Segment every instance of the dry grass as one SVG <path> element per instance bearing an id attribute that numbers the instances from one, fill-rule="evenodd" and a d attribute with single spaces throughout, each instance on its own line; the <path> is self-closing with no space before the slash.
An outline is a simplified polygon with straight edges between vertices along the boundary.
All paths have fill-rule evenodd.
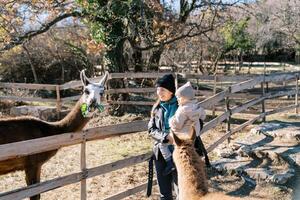
<path id="1" fill-rule="evenodd" d="M 131 134 L 87 143 L 87 168 L 94 167 L 132 156 L 142 154 L 150 151 L 152 147 L 152 140 L 146 132 Z M 147 163 L 140 164 L 88 179 L 87 182 L 87 198 L 90 200 L 103 199 L 109 196 L 139 185 L 147 181 L 147 173 L 148 167 Z M 63 148 L 42 167 L 42 181 L 48 180 L 78 172 L 80 171 L 80 145 L 76 145 Z M 42 199 L 53 200 L 80 199 L 80 183 L 76 183 L 41 194 Z M 229 192 L 237 190 L 244 182 L 240 177 L 226 176 L 219 176 L 213 177 L 210 181 L 211 190 L 216 191 Z M 0 192 L 8 191 L 26 186 L 24 178 L 24 172 L 19 171 L 17 172 L 0 176 Z M 144 119 L 144 116 L 134 115 L 128 115 L 121 117 L 117 117 L 99 116 L 91 121 L 88 127 L 93 127 L 103 125 L 114 124 L 136 120 Z M 277 189 L 269 185 L 263 186 L 269 190 L 268 192 L 258 187 L 249 195 L 252 197 L 262 197 L 272 199 L 280 199 L 284 200 L 291 199 L 289 195 L 284 190 L 276 193 Z M 207 145 L 218 139 L 225 132 L 225 126 L 222 125 L 204 135 L 204 143 Z M 157 186 L 153 189 L 153 194 L 150 199 L 145 197 L 145 191 L 139 193 L 131 196 L 125 199 L 140 200 L 154 200 L 159 199 Z M 246 134 L 246 130 L 240 134 Z M 213 159 L 213 154 L 210 155 Z"/>

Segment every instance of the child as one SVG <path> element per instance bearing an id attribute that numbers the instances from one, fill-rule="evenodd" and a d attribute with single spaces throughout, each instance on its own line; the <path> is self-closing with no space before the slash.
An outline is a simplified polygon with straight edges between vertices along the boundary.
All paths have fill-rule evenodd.
<path id="1" fill-rule="evenodd" d="M 196 104 L 198 102 L 195 98 L 194 90 L 190 82 L 188 82 L 179 88 L 178 88 L 175 94 L 177 98 L 178 104 L 179 106 L 173 117 L 170 118 L 169 123 L 171 129 L 176 133 L 189 133 L 191 127 L 194 123 L 197 137 L 200 135 L 200 123 L 199 119 L 204 120 L 206 115 L 204 109 Z M 170 151 L 167 147 L 167 143 L 160 143 L 160 149 L 164 158 L 166 161 L 166 166 L 164 170 L 163 174 L 166 175 L 172 172 L 175 168 L 171 155 Z"/>
<path id="2" fill-rule="evenodd" d="M 172 131 L 180 133 L 186 133 L 188 134 L 192 125 L 194 124 L 196 132 L 196 135 L 199 136 L 200 134 L 200 124 L 199 119 L 204 120 L 206 115 L 204 109 L 196 104 L 199 102 L 195 99 L 195 96 L 193 88 L 190 82 L 188 82 L 179 88 L 178 88 L 175 94 L 177 98 L 179 106 L 175 114 L 170 120 L 169 124 Z"/>

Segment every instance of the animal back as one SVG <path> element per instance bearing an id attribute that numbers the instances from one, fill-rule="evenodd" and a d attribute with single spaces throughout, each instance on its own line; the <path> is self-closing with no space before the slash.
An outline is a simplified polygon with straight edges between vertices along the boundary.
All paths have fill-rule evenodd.
<path id="1" fill-rule="evenodd" d="M 46 123 L 40 120 L 33 118 L 13 118 L 10 120 L 0 120 L 0 144 L 4 144 L 22 141 L 38 138 L 48 136 L 49 132 L 49 125 Z"/>

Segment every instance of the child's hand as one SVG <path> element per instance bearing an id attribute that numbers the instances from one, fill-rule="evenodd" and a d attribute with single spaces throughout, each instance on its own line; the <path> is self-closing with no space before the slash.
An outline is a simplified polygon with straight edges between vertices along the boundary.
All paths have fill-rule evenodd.
<path id="1" fill-rule="evenodd" d="M 174 133 L 175 131 L 175 127 L 171 126 L 170 128 Z"/>
<path id="2" fill-rule="evenodd" d="M 174 130 L 174 116 L 169 119 L 169 124 L 171 129 Z"/>

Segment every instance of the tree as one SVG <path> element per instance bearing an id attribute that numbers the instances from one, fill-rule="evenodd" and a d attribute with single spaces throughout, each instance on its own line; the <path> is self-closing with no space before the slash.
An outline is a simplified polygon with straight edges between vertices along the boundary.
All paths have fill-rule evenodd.
<path id="1" fill-rule="evenodd" d="M 70 23 L 69 19 L 73 19 L 77 25 L 84 21 L 88 26 L 94 40 L 105 45 L 106 51 L 106 59 L 109 71 L 114 72 L 123 72 L 128 70 L 128 60 L 131 60 L 135 71 L 141 71 L 145 69 L 157 70 L 161 55 L 166 47 L 177 41 L 203 35 L 213 30 L 216 26 L 216 20 L 219 16 L 219 12 L 230 6 L 237 4 L 241 0 L 237 0 L 231 3 L 223 3 L 229 1 L 215 0 L 204 1 L 198 0 L 164 1 L 152 0 L 78 0 L 74 2 L 71 0 L 50 0 L 45 2 L 21 0 L 11 0 L 10 2 L 2 3 L 0 9 L 4 12 L 0 27 L 5 27 L 0 46 L 0 50 L 8 50 L 33 39 L 38 35 L 45 33 L 63 21 Z M 116 82 L 114 88 L 125 87 L 122 82 Z M 144 55 L 146 52 L 150 55 L 147 59 Z M 32 22 L 32 26 L 28 26 L 28 21 Z M 82 52 L 79 47 L 77 52 Z M 81 21 L 74 19 L 79 17 Z M 69 46 L 72 48 L 72 41 Z M 51 55 L 60 56 L 54 53 Z"/>
<path id="2" fill-rule="evenodd" d="M 60 84 L 79 78 L 79 72 L 83 69 L 87 69 L 87 73 L 91 75 L 95 74 L 95 65 L 102 62 L 104 47 L 93 43 L 89 37 L 87 28 L 81 27 L 75 27 L 61 28 L 57 28 L 53 28 L 46 33 L 37 36 L 32 40 L 24 43 L 26 50 L 22 49 L 23 45 L 4 52 L 0 54 L 1 72 L 1 76 L 3 76 L 3 81 L 7 81 L 24 82 L 26 76 L 26 82 L 36 82 L 37 78 L 39 83 L 47 83 Z M 32 66 L 33 66 L 37 77 L 36 78 L 32 72 Z"/>
<path id="3" fill-rule="evenodd" d="M 239 68 L 240 70 L 242 65 L 243 59 L 243 53 L 252 49 L 255 47 L 254 41 L 252 39 L 249 33 L 247 32 L 248 22 L 251 19 L 248 17 L 244 18 L 246 19 L 242 19 L 236 22 L 231 20 L 226 23 L 226 24 L 220 31 L 224 39 L 224 48 L 222 52 L 222 54 L 229 53 L 227 52 L 237 51 L 236 55 L 237 54 L 239 58 Z"/>
<path id="4" fill-rule="evenodd" d="M 12 49 L 19 45 L 22 46 L 25 56 L 24 62 L 28 61 L 34 78 L 34 82 L 43 82 L 42 75 L 37 73 L 37 68 L 41 64 L 49 65 L 48 63 L 40 62 L 35 63 L 36 57 L 32 56 L 35 54 L 34 50 L 30 40 L 48 31 L 59 22 L 61 23 L 67 23 L 63 20 L 73 16 L 78 16 L 79 12 L 75 10 L 75 5 L 72 4 L 73 1 L 56 1 L 52 0 L 43 2 L 37 1 L 17 0 L 12 0 L 8 1 L 0 1 L 0 8 L 1 12 L 0 21 L 0 46 L 1 62 L 6 62 L 5 54 L 8 50 L 16 53 L 15 58 L 12 56 L 12 60 L 22 55 Z M 46 47 L 45 43 L 50 41 L 45 39 L 40 46 Z M 4 65 L 2 65 L 4 74 L 6 70 Z M 14 66 L 13 63 L 12 65 L 8 65 L 8 67 Z M 68 24 L 73 24 L 70 20 Z M 31 80 L 28 76 L 26 80 Z M 17 61 L 20 65 L 24 65 Z M 59 26 L 63 27 L 62 24 Z M 12 69 L 10 71 L 14 70 L 16 69 Z"/>
<path id="5" fill-rule="evenodd" d="M 110 1 L 105 0 L 99 1 L 95 1 L 77 0 L 81 8 L 71 0 L 63 1 L 52 0 L 45 2 L 21 0 L 21 1 L 13 0 L 9 2 L 1 3 L 0 7 L 4 14 L 2 17 L 2 25 L 6 31 L 3 37 L 0 49 L 4 50 L 12 48 L 29 40 L 39 34 L 46 32 L 53 26 L 61 21 L 71 17 L 78 17 L 87 19 L 95 40 L 104 42 L 108 50 L 107 56 L 108 60 L 111 64 L 122 64 L 126 68 L 122 54 L 122 48 L 127 40 L 133 49 L 133 56 L 137 63 L 137 66 L 141 65 L 141 51 L 146 51 L 150 50 L 154 53 L 149 62 L 158 62 L 165 45 L 167 45 L 184 38 L 197 36 L 212 30 L 218 10 L 224 9 L 224 7 L 233 5 L 239 2 L 238 0 L 230 4 L 214 0 L 207 1 L 193 0 L 180 0 L 178 9 L 175 3 L 167 3 L 164 1 L 151 0 L 147 1 L 135 0 L 120 1 L 122 0 Z M 28 21 L 34 21 L 34 26 L 27 30 L 24 27 Z M 189 21 L 190 16 L 200 16 L 199 22 Z M 37 26 L 39 16 L 43 18 Z M 138 71 L 141 67 L 136 67 Z"/>
<path id="6" fill-rule="evenodd" d="M 217 12 L 220 5 L 211 1 L 204 2 L 195 0 L 191 1 L 180 1 L 180 7 L 179 11 L 173 10 L 174 5 L 167 4 L 152 0 L 152 1 L 131 0 L 123 1 L 119 0 L 111 1 L 91 1 L 78 0 L 85 14 L 87 22 L 96 41 L 102 42 L 107 46 L 106 56 L 110 72 L 124 72 L 128 70 L 128 65 L 125 58 L 124 45 L 129 44 L 132 53 L 131 55 L 135 71 L 142 71 L 147 62 L 148 69 L 157 70 L 160 58 L 166 46 L 184 38 L 190 38 L 207 32 L 212 30 Z M 124 83 L 119 81 L 110 84 L 112 88 L 120 88 L 124 87 Z M 188 21 L 191 14 L 200 16 L 200 21 Z M 143 56 L 143 52 L 150 52 L 149 59 L 146 60 Z M 118 96 L 111 98 L 124 100 L 128 97 L 122 94 L 122 97 Z"/>
<path id="7" fill-rule="evenodd" d="M 185 38 L 190 38 L 201 35 L 213 30 L 218 12 L 228 6 L 234 5 L 240 1 L 235 1 L 230 4 L 214 0 L 207 1 L 193 0 L 183 0 L 179 1 L 179 8 L 176 7 L 176 2 L 168 3 L 164 1 L 151 0 L 147 1 L 137 0 L 131 0 L 123 1 L 119 0 L 111 1 L 104 0 L 100 1 L 95 1 L 77 0 L 83 9 L 88 23 L 94 37 L 98 41 L 104 42 L 107 48 L 107 59 L 110 65 L 109 70 L 117 72 L 121 72 L 129 68 L 124 57 L 124 46 L 127 41 L 132 51 L 132 58 L 135 71 L 141 71 L 146 62 L 148 68 L 158 70 L 157 66 L 164 48 L 168 45 Z M 148 59 L 142 58 L 142 53 L 149 50 L 151 55 Z M 192 20 L 196 15 L 198 20 Z"/>
<path id="8" fill-rule="evenodd" d="M 267 0 L 265 1 L 259 1 L 255 4 L 252 5 L 253 16 L 255 16 L 256 24 L 257 27 L 252 30 L 257 36 L 257 45 L 261 48 L 270 47 L 274 50 L 282 49 L 293 48 L 296 53 L 296 56 L 300 54 L 299 50 L 300 40 L 300 2 L 296 0 Z"/>

